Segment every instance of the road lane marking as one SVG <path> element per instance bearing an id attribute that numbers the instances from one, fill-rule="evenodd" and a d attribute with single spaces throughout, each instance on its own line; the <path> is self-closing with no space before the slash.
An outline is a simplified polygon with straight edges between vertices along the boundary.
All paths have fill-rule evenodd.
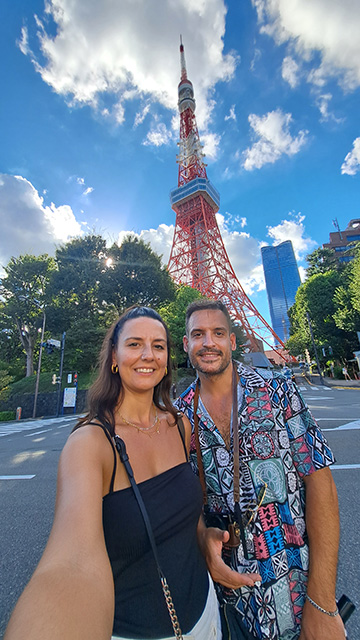
<path id="1" fill-rule="evenodd" d="M 34 475 L 13 475 L 5 476 L 7 475 L 1 476 L 0 475 L 0 480 L 14 480 L 31 479 L 35 477 L 35 473 Z"/>
<path id="2" fill-rule="evenodd" d="M 345 469 L 347 470 L 356 469 L 360 469 L 360 464 L 346 464 L 342 465 L 333 465 L 331 466 L 331 470 L 341 470 Z"/>
<path id="3" fill-rule="evenodd" d="M 29 434 L 25 434 L 24 437 L 30 437 L 43 433 L 48 432 L 51 430 L 49 429 L 45 429 L 43 430 L 34 432 L 34 433 Z"/>
<path id="4" fill-rule="evenodd" d="M 17 434 L 26 431 L 34 430 L 40 427 L 56 426 L 59 428 L 69 426 L 67 423 L 70 421 L 78 419 L 75 416 L 63 416 L 45 419 L 34 420 L 34 422 L 25 422 L 23 423 L 18 421 L 16 422 L 6 423 L 0 424 L 0 437 Z M 56 422 L 64 423 L 66 424 L 62 424 L 56 425 Z"/>
<path id="5" fill-rule="evenodd" d="M 329 428 L 323 428 L 320 430 L 325 431 L 336 431 L 341 430 L 339 431 L 346 430 L 356 430 L 360 429 L 360 420 L 356 420 L 334 428 L 333 429 Z"/>

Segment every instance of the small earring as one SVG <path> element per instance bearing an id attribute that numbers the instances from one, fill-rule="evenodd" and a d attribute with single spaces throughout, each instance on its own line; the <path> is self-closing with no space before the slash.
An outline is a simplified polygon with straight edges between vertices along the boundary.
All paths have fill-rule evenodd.
<path id="1" fill-rule="evenodd" d="M 168 371 L 167 365 L 165 368 L 165 377 L 167 375 Z"/>
<path id="2" fill-rule="evenodd" d="M 111 366 L 111 371 L 113 374 L 117 374 L 119 370 L 118 365 L 115 363 L 114 362 Z"/>

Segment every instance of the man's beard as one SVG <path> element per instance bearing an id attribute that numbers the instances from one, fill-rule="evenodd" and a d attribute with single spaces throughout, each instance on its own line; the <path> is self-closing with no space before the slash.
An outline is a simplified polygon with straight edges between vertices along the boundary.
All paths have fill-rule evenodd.
<path id="1" fill-rule="evenodd" d="M 229 365 L 231 361 L 231 355 L 227 359 L 222 351 L 216 350 L 206 350 L 202 349 L 195 354 L 192 358 L 188 353 L 190 362 L 193 368 L 197 371 L 208 377 L 216 376 L 221 374 Z M 221 355 L 222 358 L 218 365 L 216 369 L 209 369 L 200 364 L 198 360 L 201 355 L 207 353 L 213 353 L 217 355 Z"/>

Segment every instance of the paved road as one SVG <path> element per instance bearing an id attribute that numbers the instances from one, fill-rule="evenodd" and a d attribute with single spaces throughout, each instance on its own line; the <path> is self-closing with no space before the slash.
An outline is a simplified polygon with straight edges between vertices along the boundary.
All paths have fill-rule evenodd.
<path id="1" fill-rule="evenodd" d="M 56 487 L 56 478 L 58 458 L 74 422 L 74 418 L 64 418 L 29 421 L 5 425 L 0 422 L 0 577 L 0 638 L 2 638 L 9 615 L 14 605 L 31 575 L 41 555 L 50 531 L 52 521 Z"/>
<path id="2" fill-rule="evenodd" d="M 336 456 L 336 464 L 332 467 L 334 480 L 338 489 L 341 527 L 341 540 L 339 558 L 337 589 L 337 597 L 345 592 L 358 607 L 348 622 L 347 627 L 350 640 L 360 640 L 360 572 L 359 563 L 360 531 L 359 527 L 360 517 L 360 503 L 358 497 L 360 493 L 360 389 L 353 390 L 346 388 L 330 388 L 308 384 L 300 381 L 299 386 L 303 396 L 327 439 Z"/>
<path id="3" fill-rule="evenodd" d="M 63 418 L 31 421 L 0 425 L 0 538 L 0 638 L 2 638 L 9 615 L 41 555 L 51 527 L 55 494 L 57 465 L 60 452 L 74 422 L 74 418 L 68 416 Z M 337 462 L 333 472 L 339 495 L 342 531 L 337 596 L 345 592 L 358 606 L 347 626 L 350 640 L 359 640 L 360 636 L 360 583 L 358 553 L 360 546 L 360 536 L 358 524 L 360 520 L 360 509 L 358 497 L 360 490 L 360 390 L 325 388 L 309 385 L 301 380 L 299 385 L 305 399 L 324 432 L 337 458 Z"/>

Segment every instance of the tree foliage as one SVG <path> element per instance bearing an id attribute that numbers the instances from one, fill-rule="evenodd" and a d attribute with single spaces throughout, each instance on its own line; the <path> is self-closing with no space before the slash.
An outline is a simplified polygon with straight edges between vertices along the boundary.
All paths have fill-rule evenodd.
<path id="1" fill-rule="evenodd" d="M 11 375 L 10 376 L 8 371 L 3 369 L 0 366 L 0 403 L 5 402 L 8 398 L 10 394 L 10 389 L 9 384 L 13 381 L 13 377 Z"/>
<path id="2" fill-rule="evenodd" d="M 325 247 L 326 248 L 319 247 L 305 257 L 308 264 L 307 273 L 308 278 L 314 275 L 321 273 L 325 273 L 330 270 L 336 270 L 339 266 L 335 253 L 332 249 Z"/>
<path id="3" fill-rule="evenodd" d="M 352 358 L 353 336 L 349 335 L 335 320 L 341 295 L 340 292 L 344 293 L 342 288 L 343 280 L 342 273 L 332 270 L 323 273 L 317 273 L 306 280 L 299 288 L 296 295 L 295 304 L 290 308 L 289 315 L 291 324 L 290 339 L 285 343 L 291 354 L 296 356 L 304 352 L 306 347 L 314 357 L 309 322 L 311 322 L 315 343 L 319 349 L 319 356 L 325 348 L 325 354 L 329 353 L 330 346 L 335 357 L 341 359 Z"/>
<path id="4" fill-rule="evenodd" d="M 130 235 L 125 238 L 120 246 L 115 244 L 108 250 L 108 267 L 102 275 L 99 285 L 98 300 L 100 304 L 111 305 L 116 309 L 119 314 L 126 308 L 134 304 L 156 307 L 168 300 L 173 300 L 175 293 L 174 284 L 165 266 L 161 265 L 161 258 L 153 252 L 149 244 L 138 238 Z"/>
<path id="5" fill-rule="evenodd" d="M 203 297 L 198 290 L 185 286 L 180 286 L 176 291 L 175 296 L 175 300 L 159 307 L 158 311 L 168 326 L 172 340 L 174 361 L 177 366 L 185 366 L 187 361 L 187 355 L 183 349 L 183 337 L 185 333 L 185 315 L 188 305 L 195 300 Z"/>
<path id="6" fill-rule="evenodd" d="M 95 365 L 103 336 L 108 325 L 129 305 L 138 303 L 155 307 L 174 298 L 175 287 L 166 269 L 161 263 L 160 257 L 151 250 L 150 246 L 137 238 L 127 237 L 120 246 L 114 245 L 107 249 L 105 240 L 100 235 L 91 234 L 71 240 L 57 249 L 54 259 L 46 255 L 37 257 L 29 255 L 12 258 L 7 266 L 0 287 L 0 347 L 3 360 L 7 363 L 20 363 L 26 353 L 27 375 L 34 373 L 34 359 L 39 350 L 41 329 L 45 310 L 46 318 L 45 340 L 51 337 L 58 339 L 66 332 L 65 366 L 73 370 L 85 371 Z M 51 355 L 44 353 L 41 369 L 55 372 L 59 365 L 59 351 Z"/>
<path id="7" fill-rule="evenodd" d="M 7 336 L 16 334 L 26 355 L 26 376 L 32 375 L 34 368 L 33 359 L 35 346 L 43 320 L 43 312 L 46 302 L 46 291 L 55 268 L 54 260 L 46 254 L 37 257 L 29 255 L 21 256 L 17 258 L 12 257 L 5 269 L 5 276 L 1 279 L 0 294 L 3 300 L 0 311 L 1 315 L 1 324 L 6 326 Z"/>

